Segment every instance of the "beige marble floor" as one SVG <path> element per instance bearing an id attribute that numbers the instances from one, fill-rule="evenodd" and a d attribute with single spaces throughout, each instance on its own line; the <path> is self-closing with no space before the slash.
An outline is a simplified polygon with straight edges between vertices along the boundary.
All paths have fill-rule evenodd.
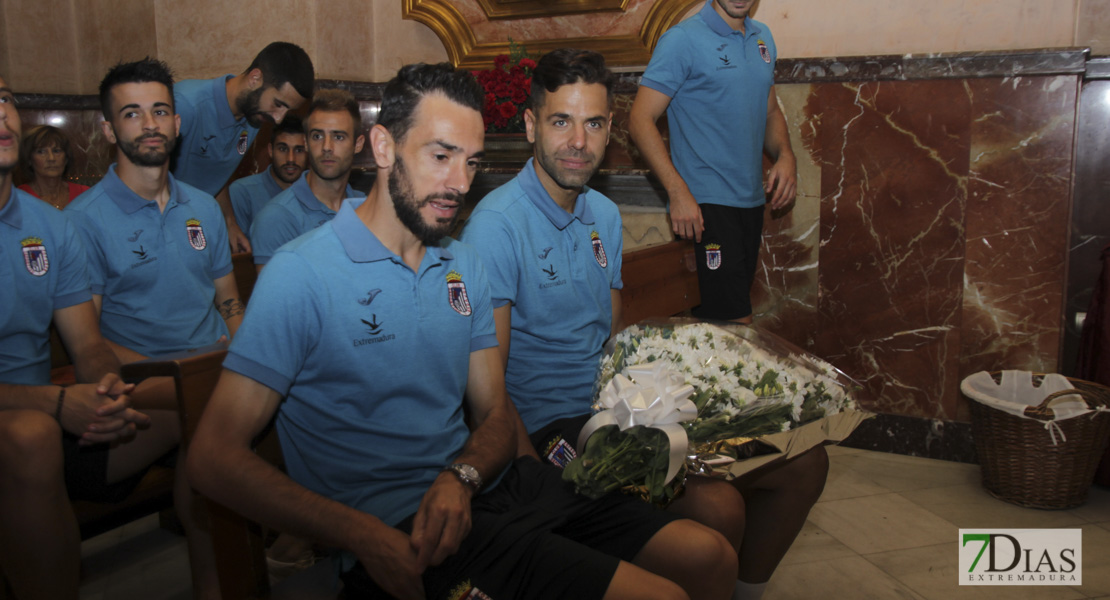
<path id="1" fill-rule="evenodd" d="M 1110 490 L 1094 487 L 1086 506 L 1066 511 L 1044 511 L 1017 507 L 992 498 L 980 487 L 978 466 L 836 447 L 830 448 L 831 466 L 826 489 L 799 537 L 770 582 L 764 596 L 766 600 L 805 599 L 920 599 L 953 600 L 963 598 L 1041 599 L 1110 598 Z M 1070 587 L 970 587 L 957 585 L 957 533 L 959 528 L 1080 528 L 1083 532 L 1083 585 Z M 190 598 L 184 540 L 157 528 L 157 519 L 151 517 L 84 543 L 82 600 L 180 599 Z"/>

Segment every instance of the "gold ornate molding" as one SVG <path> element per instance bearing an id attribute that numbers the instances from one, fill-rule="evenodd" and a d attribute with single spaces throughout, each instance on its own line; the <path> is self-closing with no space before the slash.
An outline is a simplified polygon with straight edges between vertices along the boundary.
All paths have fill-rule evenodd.
<path id="1" fill-rule="evenodd" d="M 489 19 L 504 19 L 572 14 L 605 11 L 624 11 L 629 0 L 477 0 L 479 4 Z"/>
<path id="2" fill-rule="evenodd" d="M 657 0 L 649 11 L 638 35 L 601 36 L 542 40 L 514 40 L 527 45 L 528 51 L 541 54 L 563 47 L 574 47 L 588 49 L 602 53 L 610 66 L 642 66 L 648 63 L 653 49 L 660 36 L 692 8 L 705 0 Z M 479 43 L 470 26 L 449 0 L 402 0 L 402 18 L 418 21 L 431 28 L 444 44 L 450 60 L 456 66 L 473 69 L 491 67 L 496 55 L 508 53 L 508 41 Z"/>

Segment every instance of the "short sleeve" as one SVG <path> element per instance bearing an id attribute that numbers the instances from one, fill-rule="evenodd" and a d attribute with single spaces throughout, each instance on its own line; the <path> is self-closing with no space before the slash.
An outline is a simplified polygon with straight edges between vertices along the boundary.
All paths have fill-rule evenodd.
<path id="1" fill-rule="evenodd" d="M 252 218 L 251 212 L 252 204 L 248 188 L 241 179 L 231 183 L 229 187 L 229 195 L 236 223 L 241 230 L 249 234 Z"/>
<path id="2" fill-rule="evenodd" d="M 87 212 L 67 209 L 64 213 L 68 218 L 72 226 L 78 233 L 78 238 L 84 251 L 86 270 L 91 294 L 103 296 L 108 276 L 108 265 L 102 246 L 93 238 L 96 234 L 96 228 L 92 226 Z"/>
<path id="3" fill-rule="evenodd" d="M 226 368 L 248 377 L 285 396 L 288 392 L 318 339 L 323 324 L 325 303 L 320 295 L 325 287 L 319 276 L 303 258 L 293 253 L 284 252 L 275 256 L 256 282 L 244 319 L 233 340 L 224 364 Z"/>
<path id="4" fill-rule="evenodd" d="M 230 244 L 225 220 L 214 198 L 209 197 L 205 200 L 211 200 L 211 205 L 216 208 L 209 220 L 215 223 L 213 230 L 214 235 L 210 243 L 216 244 L 210 256 L 211 262 L 209 267 L 208 274 L 213 281 L 232 272 L 233 267 L 231 259 Z"/>
<path id="5" fill-rule="evenodd" d="M 63 214 L 61 219 L 62 225 L 60 234 L 57 260 L 59 272 L 54 299 L 54 310 L 65 308 L 87 301 L 91 298 L 90 291 L 90 283 L 85 248 L 80 235 L 71 222 L 68 215 Z"/>
<path id="6" fill-rule="evenodd" d="M 519 256 L 513 245 L 515 237 L 504 216 L 496 211 L 480 210 L 473 213 L 469 219 L 461 235 L 461 241 L 470 245 L 475 249 L 485 268 L 489 283 L 491 305 L 495 308 L 517 301 L 520 276 Z"/>
<path id="7" fill-rule="evenodd" d="M 287 208 L 276 202 L 271 201 L 261 210 L 252 223 L 249 234 L 251 241 L 253 257 L 255 265 L 264 265 L 268 263 L 282 245 L 294 239 L 300 235 L 295 217 Z"/>
<path id="8" fill-rule="evenodd" d="M 673 99 L 689 76 L 691 67 L 689 62 L 692 54 L 686 38 L 687 33 L 683 29 L 677 28 L 672 28 L 661 37 L 653 53 L 648 66 L 641 79 L 641 84 L 664 94 Z"/>

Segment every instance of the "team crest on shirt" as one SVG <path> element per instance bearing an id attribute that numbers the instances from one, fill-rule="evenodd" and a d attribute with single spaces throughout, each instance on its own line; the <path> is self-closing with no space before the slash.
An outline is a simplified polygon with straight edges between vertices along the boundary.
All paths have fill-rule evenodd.
<path id="1" fill-rule="evenodd" d="M 461 274 L 453 270 L 446 275 L 449 305 L 462 316 L 471 316 L 472 310 Z"/>
<path id="2" fill-rule="evenodd" d="M 239 135 L 237 146 L 237 150 L 240 155 L 244 155 L 249 146 L 249 136 L 248 131 L 244 129 Z"/>
<path id="3" fill-rule="evenodd" d="M 190 245 L 196 250 L 200 251 L 205 249 L 207 244 L 205 236 L 200 221 L 196 219 L 188 219 L 186 223 L 187 234 Z"/>
<path id="4" fill-rule="evenodd" d="M 41 238 L 35 237 L 30 237 L 25 239 L 21 243 L 26 267 L 33 276 L 43 276 L 48 272 L 49 266 L 49 261 L 46 249 Z"/>
<path id="5" fill-rule="evenodd" d="M 722 256 L 719 244 L 709 244 L 705 246 L 706 256 L 706 261 L 707 267 L 711 270 L 716 270 L 721 266 Z"/>
<path id="6" fill-rule="evenodd" d="M 768 64 L 772 63 L 771 62 L 771 58 L 769 50 L 765 42 L 761 39 L 757 41 L 758 47 L 761 58 Z"/>
<path id="7" fill-rule="evenodd" d="M 591 243 L 595 259 L 602 268 L 607 268 L 607 257 L 602 242 L 599 235 L 596 231 L 591 231 Z"/>
<path id="8" fill-rule="evenodd" d="M 472 585 L 471 581 L 467 579 L 453 587 L 447 596 L 449 600 L 492 600 L 489 596 L 476 587 Z"/>

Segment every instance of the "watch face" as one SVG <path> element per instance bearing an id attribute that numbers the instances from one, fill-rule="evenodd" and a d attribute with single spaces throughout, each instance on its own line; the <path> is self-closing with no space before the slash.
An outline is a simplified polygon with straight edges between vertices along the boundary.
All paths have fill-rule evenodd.
<path id="1" fill-rule="evenodd" d="M 475 467 L 465 464 L 460 464 L 456 466 L 457 471 L 462 474 L 466 477 L 476 482 L 481 478 L 477 471 Z"/>

